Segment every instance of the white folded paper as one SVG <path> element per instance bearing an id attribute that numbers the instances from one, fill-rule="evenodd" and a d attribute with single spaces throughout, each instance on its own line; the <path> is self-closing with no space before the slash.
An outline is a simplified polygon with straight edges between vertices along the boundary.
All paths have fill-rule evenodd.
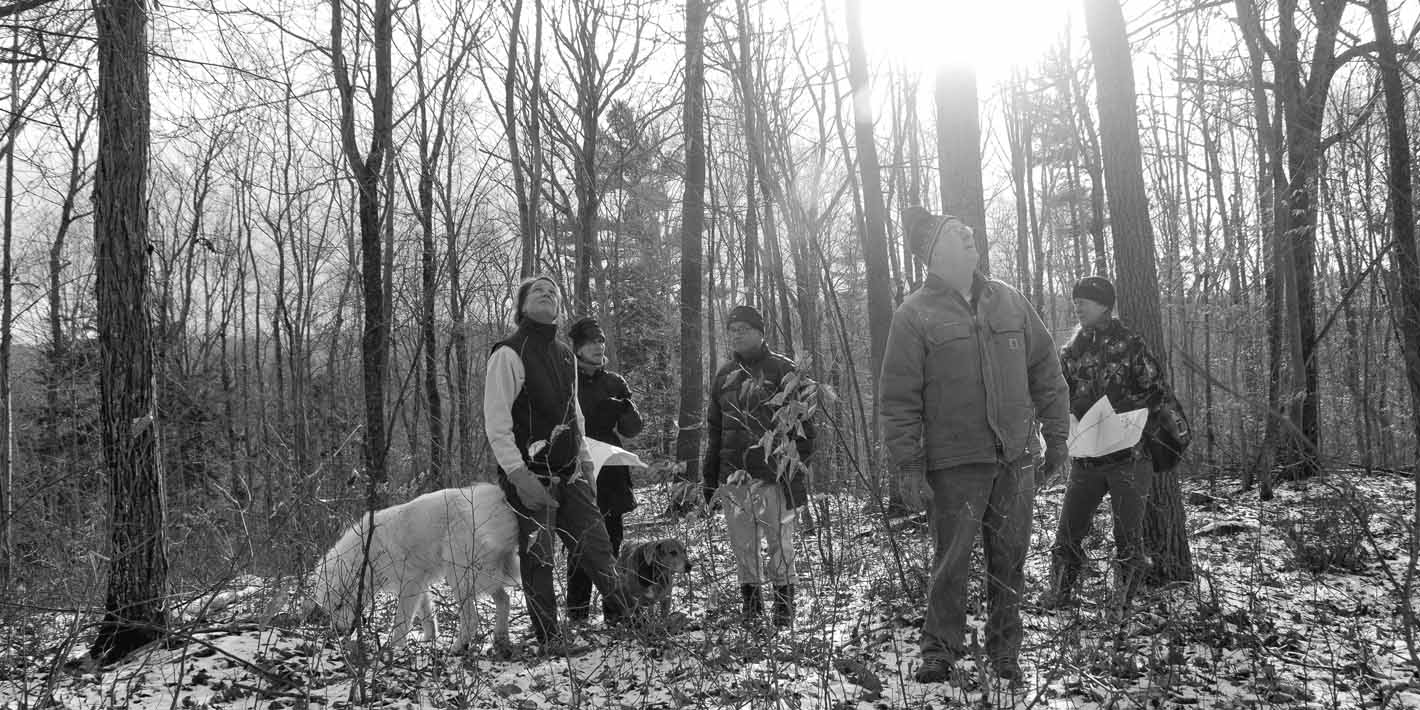
<path id="1" fill-rule="evenodd" d="M 1086 413 L 1083 418 L 1078 420 L 1071 414 L 1071 430 L 1067 442 L 1071 457 L 1098 457 L 1133 447 L 1140 439 L 1147 421 L 1148 410 L 1144 408 L 1122 413 L 1116 413 L 1105 395 L 1099 399 Z"/>
<path id="2" fill-rule="evenodd" d="M 646 464 L 635 454 L 620 447 L 586 436 L 586 444 L 594 466 L 594 471 L 591 482 L 595 484 L 596 476 L 603 466 L 610 465 L 614 466 L 619 465 L 645 468 Z"/>

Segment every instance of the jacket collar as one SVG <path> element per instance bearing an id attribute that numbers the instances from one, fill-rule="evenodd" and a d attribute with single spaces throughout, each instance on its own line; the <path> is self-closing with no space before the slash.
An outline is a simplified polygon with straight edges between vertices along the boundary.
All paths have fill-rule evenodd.
<path id="1" fill-rule="evenodd" d="M 970 294 L 970 303 L 973 305 L 979 302 L 989 285 L 989 280 L 978 271 L 974 271 Z M 924 284 L 924 288 L 932 291 L 947 294 L 955 291 L 937 274 L 929 273 Z"/>
<path id="2" fill-rule="evenodd" d="M 766 343 L 762 343 L 757 350 L 745 355 L 736 352 L 732 355 L 736 361 L 747 365 L 751 365 L 762 360 L 770 353 Z"/>
<path id="3" fill-rule="evenodd" d="M 556 337 L 557 328 L 555 323 L 546 324 L 537 322 L 529 318 L 524 318 L 518 327 L 518 331 L 527 335 L 528 337 L 544 341 L 551 341 Z"/>
<path id="4" fill-rule="evenodd" d="M 1108 319 L 1097 325 L 1089 327 L 1081 327 L 1080 332 L 1083 336 L 1094 339 L 1111 335 L 1117 332 L 1122 328 L 1122 324 L 1118 318 L 1111 315 Z"/>

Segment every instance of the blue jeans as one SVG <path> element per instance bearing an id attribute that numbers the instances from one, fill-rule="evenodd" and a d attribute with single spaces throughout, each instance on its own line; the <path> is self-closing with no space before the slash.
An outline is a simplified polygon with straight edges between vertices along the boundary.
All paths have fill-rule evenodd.
<path id="1" fill-rule="evenodd" d="M 935 535 L 936 550 L 920 647 L 923 660 L 934 657 L 956 660 L 965 654 L 966 594 L 971 555 L 978 530 L 982 533 L 986 567 L 986 598 L 989 612 L 986 628 L 985 650 L 993 662 L 1016 661 L 1023 637 L 1020 609 L 1026 554 L 1029 546 L 1034 496 L 1035 471 L 1033 458 L 1027 455 L 1015 461 L 965 465 L 927 472 L 927 480 L 932 492 L 932 522 Z"/>

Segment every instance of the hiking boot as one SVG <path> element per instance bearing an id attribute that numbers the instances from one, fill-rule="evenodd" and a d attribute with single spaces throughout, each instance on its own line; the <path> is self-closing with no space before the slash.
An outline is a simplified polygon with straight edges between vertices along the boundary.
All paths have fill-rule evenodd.
<path id="1" fill-rule="evenodd" d="M 998 680 L 1006 684 L 1010 687 L 1017 688 L 1024 685 L 1024 674 L 1018 662 L 1014 659 L 998 659 L 992 663 L 994 673 Z"/>
<path id="2" fill-rule="evenodd" d="M 786 628 L 792 625 L 795 612 L 795 606 L 794 599 L 795 589 L 794 585 L 776 585 L 774 589 L 774 602 L 772 616 L 772 622 L 775 627 Z"/>
<path id="3" fill-rule="evenodd" d="M 920 683 L 937 683 L 946 681 L 951 672 L 953 664 L 949 658 L 934 656 L 923 659 L 922 664 L 914 671 L 914 679 Z"/>
<path id="4" fill-rule="evenodd" d="M 741 618 L 744 624 L 751 625 L 758 620 L 763 613 L 763 599 L 760 585 L 754 584 L 741 584 L 742 601 Z"/>
<path id="5" fill-rule="evenodd" d="M 533 654 L 538 657 L 547 658 L 563 658 L 576 656 L 591 650 L 591 645 L 582 640 L 575 637 L 561 636 L 556 636 L 537 643 L 533 649 Z"/>
<path id="6" fill-rule="evenodd" d="M 1076 606 L 1076 601 L 1071 590 L 1066 589 L 1064 590 L 1052 588 L 1041 594 L 1036 604 L 1042 609 L 1049 611 L 1061 610 Z"/>
<path id="7" fill-rule="evenodd" d="M 1075 602 L 1073 592 L 1079 573 L 1079 568 L 1057 559 L 1053 561 L 1050 582 L 1050 587 L 1038 600 L 1038 606 L 1045 610 L 1056 610 L 1074 606 Z"/>

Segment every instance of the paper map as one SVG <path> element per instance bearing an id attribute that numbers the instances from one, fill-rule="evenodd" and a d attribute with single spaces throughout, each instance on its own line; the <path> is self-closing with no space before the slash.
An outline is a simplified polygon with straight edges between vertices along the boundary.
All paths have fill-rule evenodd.
<path id="1" fill-rule="evenodd" d="M 1116 414 L 1106 395 L 1099 399 L 1086 413 L 1083 418 L 1077 420 L 1072 414 L 1070 419 L 1071 429 L 1067 442 L 1070 456 L 1078 458 L 1102 456 L 1132 447 L 1140 440 L 1147 420 L 1148 410 L 1143 408 Z"/>

